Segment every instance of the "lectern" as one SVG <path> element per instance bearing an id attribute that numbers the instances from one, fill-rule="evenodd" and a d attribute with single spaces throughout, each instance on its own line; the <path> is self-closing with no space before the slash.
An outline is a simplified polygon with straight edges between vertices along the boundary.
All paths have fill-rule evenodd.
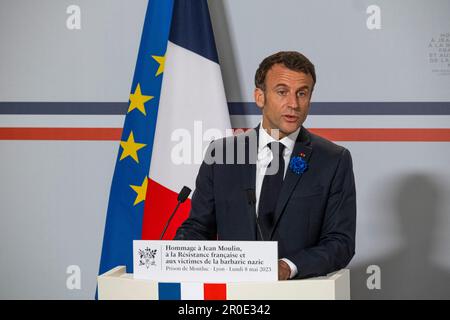
<path id="1" fill-rule="evenodd" d="M 225 295 L 219 299 L 233 300 L 350 300 L 350 271 L 347 269 L 343 269 L 326 276 L 306 279 L 269 282 L 229 282 L 220 285 L 224 289 Z M 161 283 L 156 281 L 139 279 L 134 279 L 132 274 L 126 273 L 126 266 L 118 266 L 103 274 L 98 277 L 98 298 L 105 300 L 123 299 L 144 300 L 159 300 L 161 291 Z M 188 283 L 192 287 L 196 287 L 201 289 L 204 284 Z M 202 299 L 201 295 L 197 295 L 198 299 Z M 177 283 L 180 288 L 183 284 Z"/>

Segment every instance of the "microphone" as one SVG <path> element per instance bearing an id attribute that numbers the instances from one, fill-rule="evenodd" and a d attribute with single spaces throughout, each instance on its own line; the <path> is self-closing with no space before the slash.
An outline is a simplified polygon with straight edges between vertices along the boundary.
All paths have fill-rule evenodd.
<path id="1" fill-rule="evenodd" d="M 178 195 L 177 200 L 181 203 L 183 203 L 188 197 L 191 192 L 191 189 L 185 186 L 183 186 L 183 187 L 179 194 Z"/>
<path id="2" fill-rule="evenodd" d="M 165 233 L 171 221 L 179 207 L 181 203 L 185 202 L 191 192 L 191 189 L 185 186 L 184 185 L 182 189 L 179 193 L 177 199 L 178 202 L 174 210 L 170 216 L 164 228 L 163 232 L 162 232 L 159 240 L 162 240 Z"/>
<path id="3" fill-rule="evenodd" d="M 251 205 L 253 210 L 252 210 L 254 215 L 255 215 L 258 232 L 262 241 L 265 241 L 260 227 L 258 215 L 256 214 L 256 210 L 254 206 L 256 203 L 256 197 L 255 190 L 253 189 L 246 189 L 248 204 Z"/>

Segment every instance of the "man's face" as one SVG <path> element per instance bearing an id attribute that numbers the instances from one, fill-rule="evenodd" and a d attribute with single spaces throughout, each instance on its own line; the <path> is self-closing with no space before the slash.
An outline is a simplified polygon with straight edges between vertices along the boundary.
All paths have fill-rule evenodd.
<path id="1" fill-rule="evenodd" d="M 265 92 L 258 88 L 255 89 L 254 95 L 257 106 L 262 109 L 263 117 L 263 128 L 269 131 L 269 135 L 271 129 L 279 129 L 279 137 L 280 139 L 296 131 L 303 123 L 306 119 L 309 109 L 311 96 L 314 83 L 311 75 L 296 71 L 291 70 L 280 64 L 275 64 L 267 73 L 265 81 Z"/>

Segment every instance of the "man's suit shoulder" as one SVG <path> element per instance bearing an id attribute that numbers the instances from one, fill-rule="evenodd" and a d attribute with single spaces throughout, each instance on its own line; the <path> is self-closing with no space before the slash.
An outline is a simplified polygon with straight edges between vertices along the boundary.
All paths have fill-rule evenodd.
<path id="1" fill-rule="evenodd" d="M 311 132 L 305 128 L 301 128 L 305 131 L 305 135 L 308 139 L 311 147 L 312 147 L 315 154 L 320 154 L 328 158 L 338 158 L 345 154 L 351 154 L 346 148 L 335 143 L 325 138 Z M 209 154 L 214 156 L 217 149 L 224 151 L 228 149 L 232 146 L 235 151 L 237 147 L 247 143 L 248 141 L 251 145 L 252 142 L 256 143 L 256 139 L 257 139 L 255 130 L 249 130 L 245 132 L 237 135 L 220 138 L 212 141 L 209 146 Z"/>
<path id="2" fill-rule="evenodd" d="M 312 133 L 309 130 L 308 132 L 310 136 L 311 146 L 313 148 L 314 152 L 320 152 L 329 157 L 338 157 L 342 155 L 344 153 L 349 153 L 348 149 L 333 142 L 327 139 L 316 134 Z"/>
<path id="3" fill-rule="evenodd" d="M 212 150 L 219 148 L 226 147 L 230 147 L 232 144 L 235 148 L 238 145 L 240 145 L 253 140 L 256 144 L 256 131 L 254 130 L 248 130 L 248 131 L 231 136 L 216 139 L 210 142 L 209 148 Z"/>

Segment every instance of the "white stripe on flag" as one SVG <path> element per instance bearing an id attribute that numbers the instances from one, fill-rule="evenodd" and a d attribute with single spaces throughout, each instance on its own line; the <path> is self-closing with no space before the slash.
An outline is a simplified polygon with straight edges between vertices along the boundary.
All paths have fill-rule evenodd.
<path id="1" fill-rule="evenodd" d="M 166 54 L 166 58 L 156 130 L 149 177 L 174 192 L 179 192 L 184 185 L 194 189 L 199 166 L 203 159 L 203 152 L 208 146 L 210 136 L 204 137 L 205 131 L 214 128 L 224 136 L 225 130 L 231 128 L 220 68 L 218 64 L 182 47 L 174 44 L 169 41 Z M 180 154 L 179 149 L 175 149 L 183 140 L 188 142 L 187 148 L 190 164 L 174 164 L 172 153 L 176 156 Z M 191 140 L 181 139 L 179 134 L 172 139 L 172 135 L 177 132 L 189 134 Z"/>
<path id="2" fill-rule="evenodd" d="M 203 283 L 187 282 L 183 282 L 185 283 L 181 283 L 181 300 L 204 300 L 204 288 Z"/>

